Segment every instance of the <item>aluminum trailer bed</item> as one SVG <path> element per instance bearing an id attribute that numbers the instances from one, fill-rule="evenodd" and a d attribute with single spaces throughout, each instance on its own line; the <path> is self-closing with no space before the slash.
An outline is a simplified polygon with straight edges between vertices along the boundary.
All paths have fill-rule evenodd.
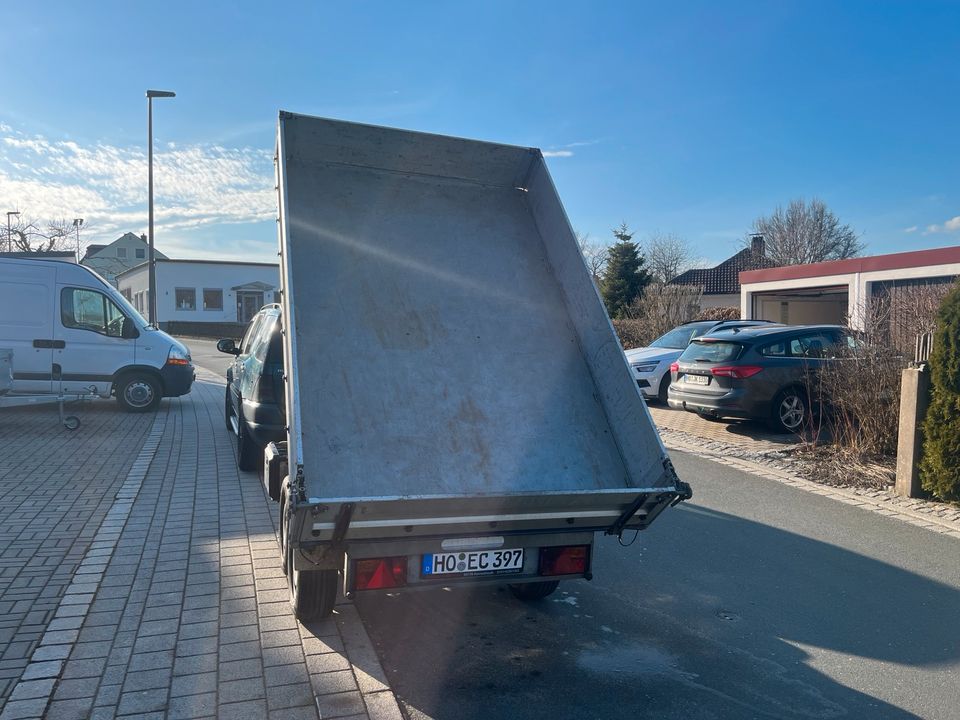
<path id="1" fill-rule="evenodd" d="M 288 479 L 283 487 L 284 560 L 298 570 L 340 568 L 350 591 L 351 556 L 410 550 L 427 553 L 431 542 L 485 536 L 612 532 L 645 528 L 666 506 L 690 496 L 689 486 L 677 479 L 596 291 L 539 150 L 281 113 L 278 130 L 277 172 L 288 423 Z M 422 579 L 413 567 L 408 572 L 411 585 Z"/>

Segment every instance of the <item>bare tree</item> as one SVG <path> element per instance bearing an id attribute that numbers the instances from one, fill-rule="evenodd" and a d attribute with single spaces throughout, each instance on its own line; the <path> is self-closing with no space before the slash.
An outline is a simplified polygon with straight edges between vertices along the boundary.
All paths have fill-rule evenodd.
<path id="1" fill-rule="evenodd" d="M 666 283 L 692 267 L 694 263 L 694 255 L 692 249 L 685 239 L 672 233 L 664 234 L 658 232 L 651 235 L 645 244 L 645 255 L 648 267 L 656 282 Z"/>
<path id="2" fill-rule="evenodd" d="M 64 218 L 50 220 L 44 223 L 22 214 L 16 218 L 16 223 L 11 224 L 9 236 L 5 238 L 6 242 L 2 243 L 2 250 L 9 249 L 14 252 L 47 252 L 61 250 L 77 250 L 77 230 L 72 221 Z M 5 225 L 2 230 L 6 231 Z"/>
<path id="3" fill-rule="evenodd" d="M 651 283 L 646 287 L 642 296 L 634 300 L 627 308 L 622 318 L 614 319 L 613 323 L 624 348 L 645 346 L 654 339 L 676 326 L 693 319 L 699 310 L 702 292 L 698 286 L 670 285 L 659 283 Z"/>
<path id="4" fill-rule="evenodd" d="M 778 207 L 771 215 L 759 218 L 754 222 L 751 235 L 763 235 L 766 257 L 779 265 L 795 265 L 855 257 L 861 253 L 864 246 L 856 232 L 848 225 L 842 224 L 838 218 L 821 200 L 815 198 L 808 203 L 802 199 L 792 200 L 786 208 Z M 746 237 L 744 247 L 751 247 L 751 237 Z"/>
<path id="5" fill-rule="evenodd" d="M 598 242 L 594 242 L 590 237 L 589 233 L 576 232 L 576 236 L 579 248 L 594 281 L 595 285 L 599 286 L 599 281 L 606 264 L 607 259 L 608 247 Z"/>

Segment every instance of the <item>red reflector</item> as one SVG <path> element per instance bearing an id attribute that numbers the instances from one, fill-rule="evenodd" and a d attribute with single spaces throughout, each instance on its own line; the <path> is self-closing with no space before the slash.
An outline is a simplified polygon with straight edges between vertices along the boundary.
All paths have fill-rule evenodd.
<path id="1" fill-rule="evenodd" d="M 760 372 L 764 368 L 757 366 L 723 366 L 712 368 L 711 372 L 714 376 L 721 377 L 730 377 L 740 379 L 748 378 Z"/>
<path id="2" fill-rule="evenodd" d="M 575 574 L 585 574 L 588 568 L 589 546 L 568 546 L 566 547 L 553 547 L 541 548 L 540 555 L 540 565 L 539 574 L 547 576 Z"/>
<path id="3" fill-rule="evenodd" d="M 669 369 L 671 373 L 677 373 L 679 370 L 679 366 L 678 362 L 674 362 L 670 365 Z"/>
<path id="4" fill-rule="evenodd" d="M 360 590 L 369 590 L 399 587 L 406 584 L 407 568 L 407 557 L 393 557 L 391 558 L 383 558 L 359 560 L 355 564 L 355 589 Z"/>

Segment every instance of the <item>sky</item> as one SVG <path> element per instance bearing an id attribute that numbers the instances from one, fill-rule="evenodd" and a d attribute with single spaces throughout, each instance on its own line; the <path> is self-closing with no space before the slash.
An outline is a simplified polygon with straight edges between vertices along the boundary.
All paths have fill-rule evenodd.
<path id="1" fill-rule="evenodd" d="M 4 40 L 0 48 L 0 213 L 15 209 L 36 220 L 85 218 L 83 242 L 109 242 L 125 232 L 144 233 L 147 225 L 146 88 L 176 91 L 177 98 L 154 100 L 156 245 L 170 257 L 273 260 L 277 249 L 272 159 L 278 110 L 542 148 L 574 229 L 604 244 L 612 240 L 611 229 L 625 221 L 641 243 L 655 232 L 681 235 L 703 262 L 720 261 L 736 252 L 755 219 L 796 198 L 819 198 L 862 236 L 868 255 L 960 244 L 960 2 L 641 2 L 243 2 L 53 2 L 8 4 L 4 11 Z"/>

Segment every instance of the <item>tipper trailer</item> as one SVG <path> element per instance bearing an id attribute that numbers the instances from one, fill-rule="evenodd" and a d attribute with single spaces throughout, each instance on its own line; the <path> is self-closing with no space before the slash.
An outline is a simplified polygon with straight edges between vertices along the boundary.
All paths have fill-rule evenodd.
<path id="1" fill-rule="evenodd" d="M 506 582 L 520 598 L 544 597 L 564 578 L 590 578 L 595 533 L 621 535 L 646 528 L 667 507 L 691 496 L 691 488 L 677 477 L 631 374 L 539 150 L 331 120 L 280 112 L 276 156 L 288 442 L 266 448 L 264 480 L 272 497 L 280 502 L 282 558 L 296 615 L 304 620 L 331 613 L 337 592 Z"/>

